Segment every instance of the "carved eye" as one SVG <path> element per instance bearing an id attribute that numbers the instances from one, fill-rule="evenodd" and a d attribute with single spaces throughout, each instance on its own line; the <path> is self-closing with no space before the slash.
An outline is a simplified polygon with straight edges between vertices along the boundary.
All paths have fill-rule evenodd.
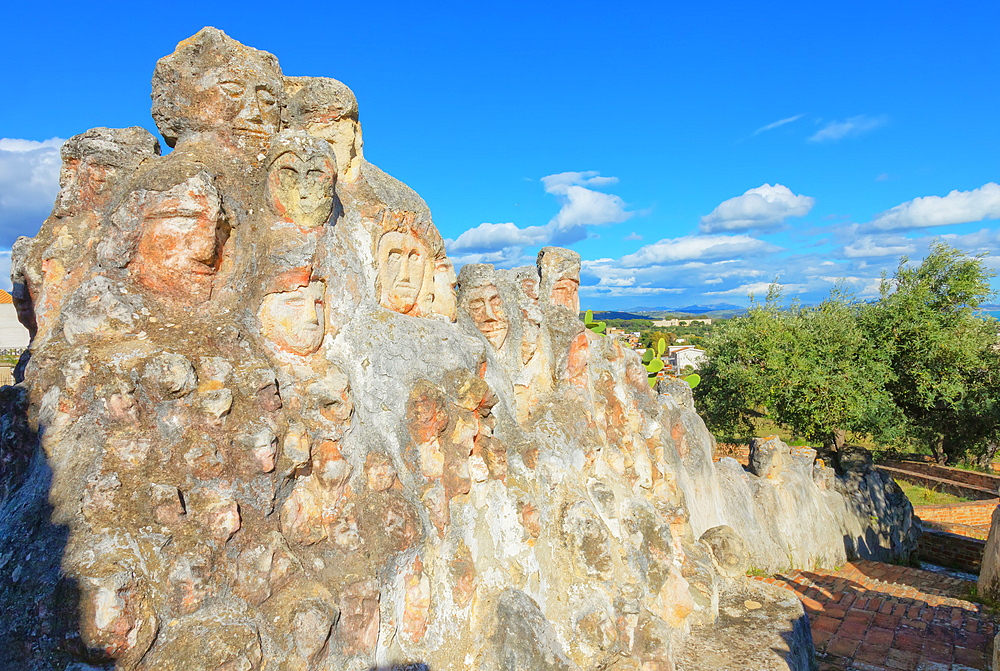
<path id="1" fill-rule="evenodd" d="M 500 308 L 501 302 L 498 296 L 493 296 L 490 301 L 490 305 L 494 312 L 496 312 Z"/>
<path id="2" fill-rule="evenodd" d="M 323 171 L 317 169 L 313 169 L 308 171 L 307 176 L 309 179 L 317 182 L 321 182 L 324 177 Z"/>
<path id="3" fill-rule="evenodd" d="M 485 309 L 485 301 L 482 299 L 476 299 L 470 302 L 470 309 L 474 311 L 479 311 Z"/>
<path id="4" fill-rule="evenodd" d="M 286 166 L 280 168 L 278 175 L 280 184 L 286 188 L 290 188 L 294 186 L 298 179 L 298 171 L 291 167 Z"/>
<path id="5" fill-rule="evenodd" d="M 222 82 L 220 87 L 224 93 L 233 98 L 239 98 L 243 95 L 244 87 L 239 82 L 233 81 Z"/>
<path id="6" fill-rule="evenodd" d="M 263 105 L 268 106 L 272 106 L 276 104 L 276 99 L 274 95 L 268 90 L 264 88 L 258 88 L 257 93 L 258 101 Z"/>
<path id="7" fill-rule="evenodd" d="M 411 251 L 408 257 L 410 261 L 415 261 L 419 260 L 420 256 L 420 254 L 416 251 Z"/>

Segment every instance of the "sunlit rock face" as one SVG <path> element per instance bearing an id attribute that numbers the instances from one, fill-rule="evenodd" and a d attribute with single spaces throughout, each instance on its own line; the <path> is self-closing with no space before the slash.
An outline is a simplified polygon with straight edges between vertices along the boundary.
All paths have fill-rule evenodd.
<path id="1" fill-rule="evenodd" d="M 681 381 L 653 392 L 638 354 L 587 330 L 578 318 L 579 254 L 545 247 L 534 266 L 507 270 L 472 264 L 455 271 L 425 202 L 406 186 L 363 159 L 355 95 L 336 79 L 283 76 L 275 58 L 207 27 L 159 62 L 153 79 L 153 113 L 170 155 L 143 129 L 96 129 L 71 139 L 64 150 L 62 191 L 36 238 L 18 240 L 12 262 L 17 308 L 35 337 L 17 372 L 23 383 L 0 389 L 0 629 L 6 666 L 29 670 L 364 670 L 422 663 L 433 669 L 678 669 L 692 642 L 711 637 L 721 597 L 746 589 L 739 566 L 768 566 L 785 556 L 804 567 L 844 560 L 846 536 L 862 556 L 905 554 L 910 513 L 889 511 L 895 492 L 869 470 L 841 476 L 798 451 L 768 478 L 711 459 L 712 443 Z M 820 515 L 828 528 L 814 533 L 803 520 Z M 811 653 L 807 637 L 796 643 L 801 660 Z M 769 643 L 758 651 L 783 668 Z M 775 444 L 760 454 L 786 454 Z"/>

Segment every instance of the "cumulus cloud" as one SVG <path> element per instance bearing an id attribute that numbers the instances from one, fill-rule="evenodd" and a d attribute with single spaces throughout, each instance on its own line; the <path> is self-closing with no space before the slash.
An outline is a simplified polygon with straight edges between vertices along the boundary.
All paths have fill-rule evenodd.
<path id="1" fill-rule="evenodd" d="M 473 262 L 491 263 L 505 268 L 523 262 L 522 248 L 549 245 L 569 245 L 589 237 L 587 226 L 593 226 L 620 223 L 634 216 L 634 212 L 626 211 L 626 204 L 619 196 L 594 190 L 617 184 L 618 178 L 601 176 L 597 171 L 565 172 L 542 177 L 541 181 L 546 192 L 555 196 L 560 204 L 560 209 L 550 221 L 543 225 L 520 227 L 513 223 L 483 223 L 462 233 L 455 239 L 445 241 L 449 255 L 454 257 L 456 265 Z"/>
<path id="2" fill-rule="evenodd" d="M 912 254 L 917 250 L 913 241 L 901 236 L 888 236 L 864 235 L 857 238 L 843 247 L 843 256 L 850 258 L 863 258 L 896 257 L 907 254 Z"/>
<path id="3" fill-rule="evenodd" d="M 562 207 L 550 223 L 563 230 L 589 225 L 599 225 L 623 222 L 632 217 L 634 213 L 625 211 L 625 203 L 619 196 L 600 192 L 587 187 L 600 188 L 616 184 L 619 180 L 615 177 L 602 177 L 595 170 L 585 172 L 567 172 L 543 177 L 542 181 L 546 192 L 556 196 Z"/>
<path id="4" fill-rule="evenodd" d="M 763 132 L 777 128 L 786 124 L 794 122 L 800 119 L 805 115 L 799 114 L 794 116 L 782 119 L 763 126 L 755 130 L 753 134 L 755 136 Z"/>
<path id="5" fill-rule="evenodd" d="M 811 197 L 794 194 L 789 188 L 777 183 L 773 186 L 766 183 L 761 186 L 747 191 L 742 195 L 724 201 L 709 214 L 701 218 L 699 231 L 705 234 L 757 230 L 763 232 L 772 231 L 782 228 L 787 218 L 804 216 L 810 211 L 816 201 Z"/>
<path id="6" fill-rule="evenodd" d="M 634 253 L 622 257 L 620 261 L 623 266 L 632 268 L 704 259 L 732 258 L 755 254 L 767 253 L 779 250 L 779 248 L 767 242 L 745 235 L 717 235 L 713 236 L 687 236 L 671 239 L 666 239 L 644 246 Z"/>
<path id="7" fill-rule="evenodd" d="M 868 228 L 881 231 L 920 228 L 958 224 L 1000 218 L 1000 185 L 994 182 L 990 182 L 976 189 L 965 191 L 954 190 L 942 197 L 936 196 L 919 197 L 896 206 L 876 216 L 869 224 Z"/>
<path id="8" fill-rule="evenodd" d="M 858 115 L 842 121 L 835 121 L 827 123 L 824 127 L 808 138 L 809 141 L 818 142 L 838 141 L 844 138 L 859 135 L 884 125 L 888 119 L 887 115 L 882 115 L 874 117 L 865 115 Z"/>
<path id="9" fill-rule="evenodd" d="M 53 138 L 42 142 L 10 138 L 0 138 L 0 245 L 8 246 L 20 235 L 34 235 L 51 210 L 58 188 L 58 181 L 61 164 L 60 148 L 65 140 Z"/>

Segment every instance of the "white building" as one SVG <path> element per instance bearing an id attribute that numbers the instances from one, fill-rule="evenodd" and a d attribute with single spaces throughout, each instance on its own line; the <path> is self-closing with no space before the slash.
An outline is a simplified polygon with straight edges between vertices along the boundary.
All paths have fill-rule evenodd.
<path id="1" fill-rule="evenodd" d="M 668 348 L 667 357 L 668 363 L 674 373 L 679 374 L 686 366 L 690 366 L 696 370 L 700 368 L 701 364 L 707 361 L 705 351 L 692 345 L 675 345 Z"/>
<path id="2" fill-rule="evenodd" d="M 29 333 L 18 321 L 16 312 L 11 295 L 7 291 L 0 290 L 0 350 L 13 348 L 20 349 L 27 348 L 29 341 Z"/>

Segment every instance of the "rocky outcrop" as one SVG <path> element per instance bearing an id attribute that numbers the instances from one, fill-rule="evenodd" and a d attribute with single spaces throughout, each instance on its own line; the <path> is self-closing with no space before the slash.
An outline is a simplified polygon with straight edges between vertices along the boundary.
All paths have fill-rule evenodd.
<path id="1" fill-rule="evenodd" d="M 1000 506 L 993 510 L 991 524 L 985 548 L 983 552 L 982 562 L 978 582 L 978 593 L 984 597 L 996 601 L 1000 601 Z"/>
<path id="2" fill-rule="evenodd" d="M 535 267 L 465 266 L 457 278 L 426 204 L 412 190 L 364 160 L 355 95 L 335 79 L 284 76 L 275 58 L 206 27 L 156 64 L 152 114 L 171 153 L 161 157 L 157 140 L 141 129 L 94 129 L 66 143 L 58 204 L 36 237 L 17 241 L 12 272 L 19 312 L 34 336 L 16 386 L 1 391 L 0 636 L 9 650 L 0 667 L 23 669 L 360 669 L 422 662 L 435 669 L 674 669 L 728 635 L 739 660 L 768 659 L 766 668 L 802 668 L 812 651 L 799 606 L 765 590 L 748 598 L 745 567 L 836 562 L 847 552 L 903 551 L 906 523 L 890 516 L 886 485 L 860 470 L 840 476 L 777 443 L 764 476 L 711 460 L 712 441 L 681 382 L 655 393 L 638 355 L 585 329 L 578 317 L 580 256 L 566 249 L 544 248 Z M 762 619 L 743 612 L 748 601 L 761 604 L 770 632 L 749 641 L 735 623 Z M 840 532 L 858 541 L 837 551 L 832 536 Z M 785 655 L 770 652 L 785 633 Z"/>

